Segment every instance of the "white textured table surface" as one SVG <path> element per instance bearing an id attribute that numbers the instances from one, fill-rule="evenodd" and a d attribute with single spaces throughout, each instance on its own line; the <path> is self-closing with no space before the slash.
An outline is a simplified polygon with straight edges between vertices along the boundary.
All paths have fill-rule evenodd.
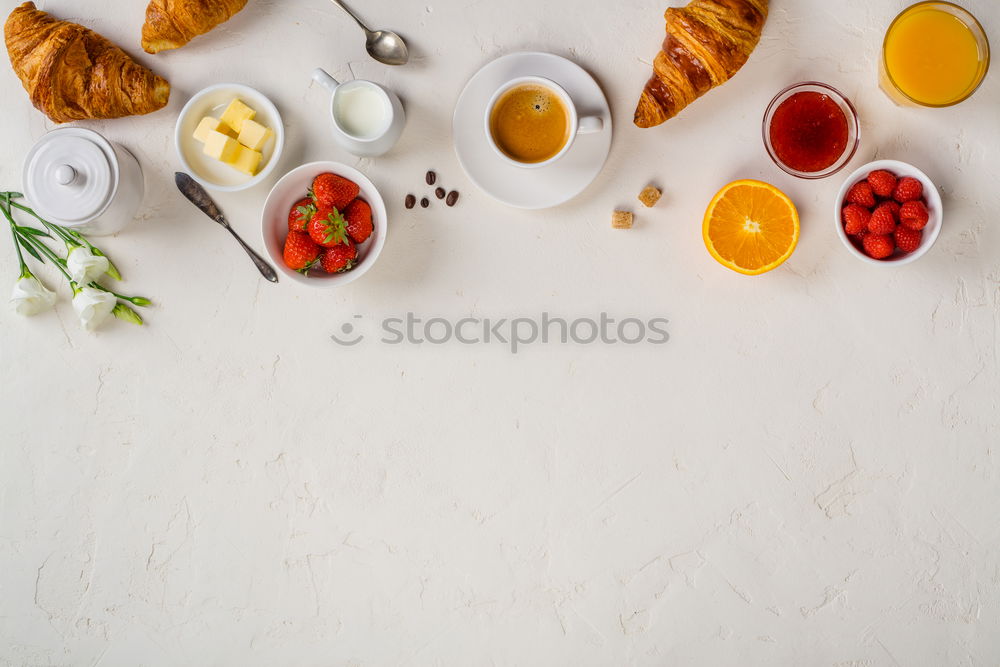
<path id="1" fill-rule="evenodd" d="M 995 70 L 972 100 L 948 111 L 898 109 L 876 88 L 875 62 L 883 30 L 904 2 L 775 0 L 761 44 L 742 73 L 664 126 L 647 132 L 630 126 L 634 103 L 662 37 L 662 2 L 589 3 L 525 0 L 356 3 L 373 24 L 397 29 L 412 41 L 415 63 L 392 70 L 365 60 L 360 32 L 325 0 L 254 0 L 236 19 L 178 52 L 149 57 L 137 49 L 144 2 L 50 0 L 42 8 L 89 25 L 133 51 L 175 86 L 169 109 L 148 117 L 87 125 L 132 148 L 145 168 L 148 190 L 140 221 L 102 244 L 125 273 L 127 289 L 157 300 L 143 329 L 113 321 L 94 336 L 78 327 L 63 286 L 58 310 L 29 320 L 0 308 L 0 664 L 20 665 L 1000 665 L 1000 463 L 998 399 L 1000 77 Z M 290 141 L 279 172 L 316 158 L 355 163 L 382 188 L 390 209 L 390 236 L 378 265 L 356 283 L 332 293 L 264 282 L 228 236 L 191 208 L 173 189 L 172 123 L 190 93 L 223 79 L 249 83 L 271 96 L 284 114 Z M 606 170 L 583 196 L 556 210 L 528 213 L 505 208 L 475 190 L 457 165 L 450 139 L 451 109 L 464 83 L 478 67 L 502 53 L 546 49 L 572 58 L 596 75 L 611 100 L 617 131 Z M 848 255 L 835 236 L 830 210 L 840 177 L 812 183 L 785 177 L 767 158 L 759 138 L 762 110 L 777 89 L 804 78 L 826 80 L 851 96 L 862 117 L 863 142 L 854 167 L 877 155 L 912 161 L 939 183 L 948 209 L 944 232 L 929 256 L 903 269 L 870 268 Z M 661 316 L 670 319 L 668 345 L 532 345 L 512 355 L 503 345 L 382 345 L 372 337 L 350 349 L 329 340 L 345 321 L 368 327 L 409 310 L 422 317 Z M 712 193 L 734 177 L 763 178 L 788 191 L 804 217 L 800 245 L 785 267 L 755 280 L 717 266 L 702 246 L 699 220 Z M 319 64 L 337 75 L 370 77 L 400 92 L 410 121 L 398 148 L 383 159 L 357 161 L 334 146 L 325 119 L 326 93 L 308 79 Z M 0 67 L 1 188 L 19 188 L 22 156 L 49 127 L 7 66 Z M 400 203 L 431 167 L 463 196 L 458 208 L 405 211 Z M 608 215 L 651 179 L 663 183 L 666 198 L 629 232 L 611 231 Z M 240 231 L 259 248 L 257 215 L 273 179 L 255 190 L 217 198 Z M 999 45 L 1000 11 L 992 0 L 965 1 Z M 3 236 L 0 271 L 9 286 L 17 274 L 15 255 Z"/>

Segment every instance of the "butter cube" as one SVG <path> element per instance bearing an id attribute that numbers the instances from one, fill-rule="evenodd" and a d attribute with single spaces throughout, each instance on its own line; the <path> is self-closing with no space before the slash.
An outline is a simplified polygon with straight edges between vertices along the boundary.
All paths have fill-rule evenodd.
<path id="1" fill-rule="evenodd" d="M 213 117 L 207 116 L 201 120 L 193 135 L 196 140 L 204 143 L 207 139 L 208 135 L 210 131 L 217 131 L 232 137 L 236 138 L 236 134 L 233 130 L 220 120 Z"/>
<path id="2" fill-rule="evenodd" d="M 238 133 L 242 130 L 244 120 L 251 120 L 255 118 L 256 112 L 237 98 L 234 98 L 223 113 L 220 120 Z"/>
<path id="3" fill-rule="evenodd" d="M 241 145 L 238 150 L 234 159 L 228 162 L 234 168 L 251 176 L 256 174 L 262 158 L 261 152 L 246 147 Z"/>
<path id="4" fill-rule="evenodd" d="M 247 119 L 243 123 L 242 128 L 238 136 L 238 140 L 242 145 L 255 151 L 261 151 L 273 134 L 272 130 L 258 123 L 254 120 Z"/>
<path id="5" fill-rule="evenodd" d="M 210 130 L 207 134 L 203 149 L 205 154 L 219 161 L 230 163 L 236 159 L 238 152 L 241 147 L 239 143 L 234 139 L 219 131 Z"/>

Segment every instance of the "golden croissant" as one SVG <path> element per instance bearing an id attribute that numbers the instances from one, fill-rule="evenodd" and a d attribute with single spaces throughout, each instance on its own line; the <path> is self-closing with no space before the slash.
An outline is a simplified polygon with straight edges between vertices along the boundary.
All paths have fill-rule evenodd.
<path id="1" fill-rule="evenodd" d="M 147 6 L 145 23 L 142 29 L 142 46 L 145 51 L 152 54 L 165 50 L 179 48 L 198 36 L 208 32 L 243 9 L 248 0 L 151 0 Z"/>
<path id="2" fill-rule="evenodd" d="M 137 63 L 113 43 L 95 32 L 72 22 L 56 20 L 43 11 L 37 10 L 32 2 L 26 2 L 13 10 L 5 23 L 5 38 L 10 61 L 34 105 L 56 123 L 90 119 L 105 119 L 150 113 L 164 107 L 169 100 L 170 87 L 167 81 Z"/>
<path id="3" fill-rule="evenodd" d="M 693 0 L 685 8 L 667 8 L 665 15 L 667 36 L 653 64 L 654 73 L 645 86 L 634 116 L 635 125 L 644 128 L 655 126 L 673 117 L 697 98 L 731 78 L 745 63 L 758 43 L 768 12 L 768 0 Z"/>

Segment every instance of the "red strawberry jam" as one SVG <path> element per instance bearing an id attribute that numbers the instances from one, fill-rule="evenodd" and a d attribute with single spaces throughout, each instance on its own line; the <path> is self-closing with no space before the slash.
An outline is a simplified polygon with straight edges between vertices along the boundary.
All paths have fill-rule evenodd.
<path id="1" fill-rule="evenodd" d="M 820 172 L 834 164 L 843 154 L 847 147 L 849 136 L 848 120 L 844 112 L 834 99 L 823 93 L 811 91 L 802 91 L 792 95 L 778 106 L 772 117 L 769 129 L 770 140 L 775 154 L 782 163 L 793 170 L 806 173 Z"/>

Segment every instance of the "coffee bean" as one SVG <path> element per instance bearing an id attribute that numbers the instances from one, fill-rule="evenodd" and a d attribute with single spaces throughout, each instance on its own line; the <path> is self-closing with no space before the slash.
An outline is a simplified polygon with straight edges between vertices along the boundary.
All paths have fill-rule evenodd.
<path id="1" fill-rule="evenodd" d="M 437 177 L 435 171 L 429 170 L 426 174 L 426 183 L 429 185 L 434 185 Z"/>
<path id="2" fill-rule="evenodd" d="M 406 209 L 411 209 L 415 206 L 416 202 L 416 198 L 413 194 L 409 194 L 405 196 L 404 204 Z"/>
<path id="3" fill-rule="evenodd" d="M 420 204 L 422 208 L 427 208 L 430 204 L 429 200 L 425 197 L 420 200 Z"/>
<path id="4" fill-rule="evenodd" d="M 435 189 L 435 194 L 438 199 L 444 199 L 446 195 L 446 191 L 441 187 L 439 187 Z"/>
<path id="5" fill-rule="evenodd" d="M 447 194 L 446 204 L 450 207 L 455 205 L 459 198 L 459 192 L 454 190 Z"/>

